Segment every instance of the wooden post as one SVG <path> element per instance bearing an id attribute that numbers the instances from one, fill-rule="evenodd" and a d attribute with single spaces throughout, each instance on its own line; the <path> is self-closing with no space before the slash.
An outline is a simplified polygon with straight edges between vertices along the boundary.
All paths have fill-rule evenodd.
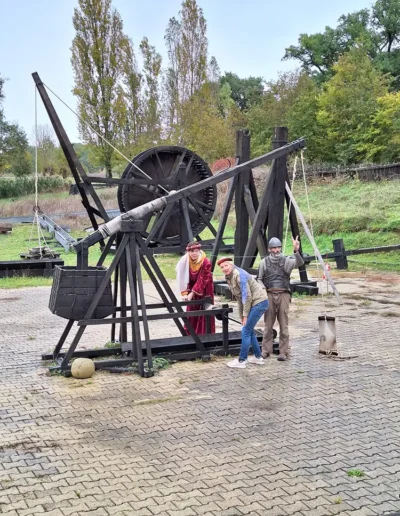
<path id="1" fill-rule="evenodd" d="M 275 160 L 271 173 L 270 181 L 273 181 L 273 186 L 271 196 L 269 200 L 268 229 L 268 241 L 273 237 L 278 237 L 282 242 L 283 238 L 284 201 L 285 203 L 285 181 L 287 174 L 287 158 L 285 156 Z M 288 129 L 285 127 L 275 127 L 272 144 L 274 150 L 287 144 L 288 138 Z"/>
<path id="2" fill-rule="evenodd" d="M 347 257 L 345 254 L 345 248 L 343 239 L 336 239 L 332 241 L 333 245 L 333 249 L 335 253 L 341 253 L 341 256 L 339 256 L 335 258 L 337 269 L 343 270 L 348 268 L 348 262 Z"/>
<path id="3" fill-rule="evenodd" d="M 236 224 L 234 246 L 234 261 L 235 265 L 240 266 L 244 255 L 248 238 L 249 228 L 249 216 L 245 201 L 245 186 L 249 187 L 250 184 L 251 168 L 241 172 L 239 176 L 235 194 L 235 202 Z M 238 164 L 246 162 L 250 160 L 250 136 L 248 130 L 238 130 L 236 133 L 236 156 L 238 160 Z"/>

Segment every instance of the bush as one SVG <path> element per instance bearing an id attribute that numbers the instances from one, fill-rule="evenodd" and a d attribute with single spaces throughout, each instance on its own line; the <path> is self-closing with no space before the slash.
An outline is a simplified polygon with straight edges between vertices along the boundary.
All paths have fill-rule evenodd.
<path id="1" fill-rule="evenodd" d="M 13 179 L 0 179 L 0 198 L 14 198 L 35 193 L 35 180 L 34 176 L 27 176 Z M 69 185 L 69 182 L 60 177 L 55 176 L 51 177 L 41 177 L 38 178 L 38 189 L 39 193 L 44 193 L 60 191 L 68 189 Z"/>

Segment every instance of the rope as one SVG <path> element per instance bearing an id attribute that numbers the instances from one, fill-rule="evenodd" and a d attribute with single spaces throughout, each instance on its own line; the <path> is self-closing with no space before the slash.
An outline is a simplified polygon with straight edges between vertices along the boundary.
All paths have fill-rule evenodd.
<path id="1" fill-rule="evenodd" d="M 89 127 L 93 131 L 105 142 L 109 145 L 121 156 L 129 163 L 133 166 L 140 172 L 148 179 L 153 179 L 142 170 L 113 145 L 104 137 L 99 133 L 86 121 L 77 113 L 60 98 L 50 87 L 43 83 L 46 88 L 63 104 L 74 114 L 76 115 L 81 122 Z M 157 187 L 163 190 L 167 194 L 171 193 L 161 185 L 157 185 Z"/>
<path id="2" fill-rule="evenodd" d="M 46 241 L 40 224 L 39 217 L 38 194 L 38 134 L 37 111 L 37 88 L 35 87 L 35 148 L 35 197 L 34 216 L 28 243 L 28 252 L 31 245 L 32 235 L 34 228 L 35 224 L 36 224 L 38 244 L 39 249 L 41 258 L 44 256 L 42 251 L 45 247 L 49 248 Z M 43 246 L 41 245 L 43 241 Z"/>
<path id="3" fill-rule="evenodd" d="M 285 253 L 286 252 L 286 248 L 288 231 L 290 218 L 290 213 L 292 204 L 292 200 L 290 199 L 287 219 L 285 236 L 283 249 Z M 294 183 L 296 175 L 296 171 L 298 155 L 296 154 L 293 168 L 292 183 L 292 190 L 293 192 Z"/>
<path id="4" fill-rule="evenodd" d="M 311 234 L 314 240 L 315 241 L 312 221 L 308 190 L 305 170 L 304 161 L 304 154 L 302 149 L 300 155 L 304 183 L 306 198 L 307 199 L 308 213 Z M 325 317 L 327 311 L 323 289 L 323 285 L 321 283 L 321 297 L 323 305 L 324 313 Z M 317 272 L 318 280 L 319 284 L 322 280 L 320 272 L 319 262 L 316 256 L 315 261 L 317 268 Z"/>

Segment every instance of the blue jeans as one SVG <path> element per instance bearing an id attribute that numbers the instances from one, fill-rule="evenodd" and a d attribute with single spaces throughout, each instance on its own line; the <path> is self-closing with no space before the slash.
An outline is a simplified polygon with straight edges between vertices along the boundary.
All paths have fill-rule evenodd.
<path id="1" fill-rule="evenodd" d="M 260 319 L 268 308 L 269 304 L 268 299 L 259 303 L 252 307 L 248 316 L 246 325 L 242 327 L 242 341 L 239 359 L 241 361 L 247 360 L 250 347 L 251 344 L 254 354 L 256 358 L 261 358 L 261 352 L 259 344 L 254 330 L 255 326 Z"/>

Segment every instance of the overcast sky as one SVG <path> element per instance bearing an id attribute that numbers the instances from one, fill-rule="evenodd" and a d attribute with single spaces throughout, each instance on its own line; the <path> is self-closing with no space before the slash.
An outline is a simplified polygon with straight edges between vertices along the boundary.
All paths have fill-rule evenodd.
<path id="1" fill-rule="evenodd" d="M 277 78 L 278 72 L 296 68 L 296 61 L 281 61 L 286 47 L 296 43 L 300 33 L 312 33 L 322 31 L 326 25 L 335 26 L 340 15 L 370 7 L 370 2 L 363 0 L 337 0 L 333 1 L 311 0 L 278 2 L 269 0 L 197 0 L 202 8 L 208 25 L 209 53 L 216 57 L 222 72 L 231 71 L 242 77 L 261 76 L 268 80 Z M 31 139 L 34 125 L 35 93 L 31 73 L 37 71 L 43 81 L 75 110 L 76 102 L 71 92 L 73 85 L 73 77 L 70 61 L 71 54 L 70 49 L 74 33 L 72 22 L 73 11 L 77 4 L 77 0 L 0 0 L 0 74 L 8 79 L 5 85 L 6 102 L 4 106 L 7 119 L 18 121 Z M 124 23 L 124 31 L 133 41 L 136 50 L 143 36 L 147 36 L 150 42 L 164 56 L 164 65 L 167 65 L 164 38 L 165 29 L 170 17 L 178 16 L 181 0 L 113 0 L 113 4 L 120 13 Z M 51 98 L 72 142 L 79 141 L 76 117 L 57 100 Z M 38 123 L 46 125 L 49 121 L 39 98 L 38 103 Z"/>

